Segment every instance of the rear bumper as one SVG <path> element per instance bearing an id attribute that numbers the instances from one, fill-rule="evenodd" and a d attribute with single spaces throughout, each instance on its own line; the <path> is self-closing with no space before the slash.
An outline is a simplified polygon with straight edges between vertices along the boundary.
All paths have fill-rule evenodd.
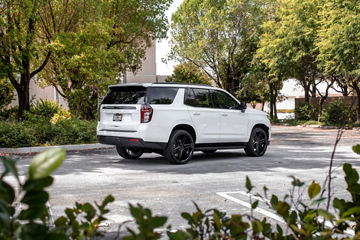
<path id="1" fill-rule="evenodd" d="M 152 150 L 161 151 L 165 149 L 167 145 L 167 143 L 153 142 L 147 142 L 140 138 L 131 138 L 123 137 L 107 136 L 103 136 L 99 135 L 97 136 L 99 143 L 111 145 L 115 145 L 124 147 L 129 148 L 139 148 L 147 150 Z"/>

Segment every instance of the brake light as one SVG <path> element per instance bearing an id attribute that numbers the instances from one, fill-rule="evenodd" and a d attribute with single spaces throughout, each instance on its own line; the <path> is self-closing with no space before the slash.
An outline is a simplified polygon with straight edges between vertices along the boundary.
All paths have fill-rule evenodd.
<path id="1" fill-rule="evenodd" d="M 149 105 L 142 105 L 141 108 L 141 123 L 146 123 L 150 122 L 152 118 L 153 110 L 151 106 Z"/>

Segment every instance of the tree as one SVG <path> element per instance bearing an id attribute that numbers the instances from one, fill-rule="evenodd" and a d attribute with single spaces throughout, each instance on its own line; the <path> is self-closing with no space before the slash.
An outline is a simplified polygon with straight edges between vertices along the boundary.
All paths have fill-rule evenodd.
<path id="1" fill-rule="evenodd" d="M 256 51 L 258 40 L 259 40 L 262 17 L 266 11 L 264 1 L 258 0 L 222 0 L 218 1 L 208 0 L 185 0 L 174 15 L 172 17 L 172 27 L 171 36 L 172 52 L 171 57 L 179 60 L 183 62 L 191 62 L 195 65 L 203 69 L 210 78 L 219 86 L 233 93 L 237 91 L 240 83 L 249 71 L 253 57 Z"/>
<path id="2" fill-rule="evenodd" d="M 5 108 L 10 104 L 13 99 L 14 96 L 13 91 L 14 91 L 13 87 L 10 82 L 6 79 L 5 78 L 1 79 L 0 77 L 0 111 L 4 108 Z"/>
<path id="3" fill-rule="evenodd" d="M 167 21 L 164 13 L 170 4 L 170 0 L 108 0 L 104 1 L 100 0 L 69 0 L 65 1 L 53 0 L 53 4 L 48 4 L 41 18 L 43 24 L 42 31 L 45 38 L 53 39 L 52 49 L 53 53 L 42 75 L 44 82 L 55 87 L 60 95 L 68 101 L 71 112 L 85 119 L 93 119 L 96 113 L 97 99 L 107 91 L 108 85 L 117 83 L 121 73 L 127 70 L 135 71 L 141 67 L 141 63 L 144 56 L 146 48 L 150 47 L 156 38 L 165 38 L 167 30 Z"/>
<path id="4" fill-rule="evenodd" d="M 317 32 L 319 28 L 318 21 L 318 14 L 321 8 L 321 0 L 286 0 L 277 2 L 276 9 L 273 18 L 263 24 L 264 32 L 261 37 L 260 44 L 257 55 L 261 62 L 264 63 L 274 77 L 283 79 L 290 78 L 296 78 L 305 91 L 305 101 L 309 102 L 310 92 L 312 96 L 316 96 L 316 85 L 315 80 L 321 72 L 316 61 L 318 53 L 315 43 L 317 36 Z"/>
<path id="5" fill-rule="evenodd" d="M 337 0 L 335 1 L 329 1 L 325 3 L 320 14 L 322 19 L 317 44 L 320 52 L 318 59 L 324 67 L 326 72 L 330 73 L 334 72 L 338 75 L 343 77 L 344 81 L 348 87 L 353 89 L 357 96 L 357 122 L 360 123 L 360 44 L 360 0 L 351 1 Z"/>
<path id="6" fill-rule="evenodd" d="M 29 88 L 30 80 L 43 70 L 47 63 L 52 52 L 48 47 L 49 42 L 41 38 L 37 38 L 40 20 L 39 15 L 47 0 L 0 0 L 0 72 L 5 73 L 17 92 L 19 104 L 19 117 L 22 117 L 23 111 L 30 109 Z"/>
<path id="7" fill-rule="evenodd" d="M 166 82 L 172 82 L 187 83 L 191 83 L 204 84 L 211 85 L 211 82 L 209 78 L 204 71 L 203 71 L 190 62 L 186 63 L 177 65 L 174 69 L 174 73 L 170 76 L 166 78 Z"/>

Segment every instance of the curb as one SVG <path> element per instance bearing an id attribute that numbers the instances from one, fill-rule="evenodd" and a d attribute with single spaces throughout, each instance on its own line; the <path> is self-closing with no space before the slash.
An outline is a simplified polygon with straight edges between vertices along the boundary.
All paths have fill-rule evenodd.
<path id="1" fill-rule="evenodd" d="M 47 146 L 43 147 L 39 146 L 31 147 L 11 148 L 0 148 L 0 156 L 3 155 L 12 155 L 35 154 L 53 148 L 62 148 L 66 150 L 67 151 L 85 151 L 89 150 L 110 149 L 116 147 L 112 145 L 107 145 L 98 143 L 96 144 L 88 144 L 68 145 Z"/>
<path id="2" fill-rule="evenodd" d="M 278 123 L 274 124 L 270 124 L 273 126 L 279 126 L 292 127 L 296 127 L 300 128 L 303 127 L 312 128 L 329 129 L 337 129 L 339 128 L 335 126 L 319 125 L 291 125 L 284 123 Z M 344 130 L 349 130 L 360 131 L 360 127 L 343 127 Z"/>

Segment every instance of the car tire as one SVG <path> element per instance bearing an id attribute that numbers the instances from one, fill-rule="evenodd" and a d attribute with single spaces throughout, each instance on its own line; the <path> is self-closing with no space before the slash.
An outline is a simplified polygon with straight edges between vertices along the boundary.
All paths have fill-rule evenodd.
<path id="1" fill-rule="evenodd" d="M 266 133 L 263 129 L 259 128 L 254 128 L 251 133 L 250 138 L 245 148 L 245 151 L 248 156 L 255 157 L 259 157 L 264 155 L 266 151 L 268 143 L 268 138 Z"/>
<path id="2" fill-rule="evenodd" d="M 141 157 L 143 153 L 142 149 L 137 149 L 121 147 L 122 146 L 116 146 L 116 149 L 118 153 L 122 158 L 127 159 L 137 159 Z"/>
<path id="3" fill-rule="evenodd" d="M 203 150 L 201 151 L 205 154 L 212 154 L 216 152 L 217 150 L 218 149 L 215 149 L 211 150 Z"/>
<path id="4" fill-rule="evenodd" d="M 172 164 L 184 164 L 191 160 L 192 156 L 193 156 L 194 146 L 194 141 L 192 137 L 187 131 L 183 130 L 175 130 L 171 135 L 169 140 L 168 145 L 164 152 L 164 155 L 167 160 Z"/>

